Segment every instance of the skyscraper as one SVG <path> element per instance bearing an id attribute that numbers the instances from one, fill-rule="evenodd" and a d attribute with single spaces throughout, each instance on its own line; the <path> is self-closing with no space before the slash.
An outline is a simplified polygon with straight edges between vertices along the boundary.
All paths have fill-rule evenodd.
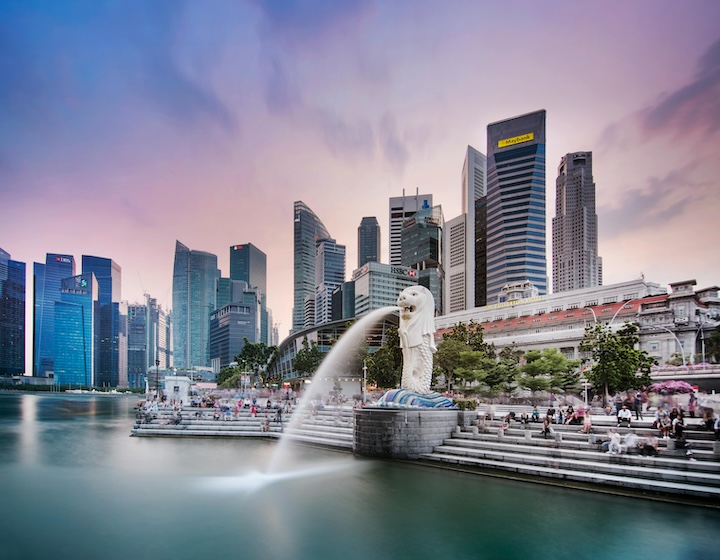
<path id="1" fill-rule="evenodd" d="M 301 330 L 306 326 L 312 326 L 315 318 L 315 277 L 316 245 L 318 240 L 331 238 L 325 226 L 309 207 L 301 201 L 295 201 L 294 206 L 294 243 L 293 247 L 294 269 L 293 279 L 294 285 L 294 295 L 292 333 Z"/>
<path id="2" fill-rule="evenodd" d="M 476 228 L 477 220 L 475 214 L 477 201 L 485 197 L 486 193 L 487 160 L 486 156 L 471 146 L 468 146 L 466 152 L 462 170 L 461 183 L 462 213 L 466 215 L 465 226 L 465 238 L 463 254 L 465 272 L 463 281 L 464 287 L 465 310 L 482 304 L 475 302 L 475 283 L 479 272 L 483 282 L 485 281 L 483 273 L 485 271 L 478 271 L 475 247 L 477 236 Z M 460 263 L 455 264 L 459 272 Z M 450 312 L 446 307 L 446 313 Z"/>
<path id="3" fill-rule="evenodd" d="M 487 286 L 487 196 L 483 196 L 475 201 L 474 240 L 474 307 L 482 307 L 488 305 Z"/>
<path id="4" fill-rule="evenodd" d="M 315 278 L 316 293 L 315 304 L 315 320 L 313 324 L 317 325 L 332 321 L 332 292 L 343 284 L 345 277 L 345 266 L 346 246 L 337 243 L 334 239 L 323 239 L 318 241 L 316 251 Z"/>
<path id="5" fill-rule="evenodd" d="M 54 354 L 54 381 L 61 385 L 92 387 L 100 384 L 95 376 L 97 360 L 96 356 L 97 346 L 95 342 L 99 335 L 98 319 L 100 314 L 99 295 L 99 285 L 93 273 L 88 272 L 75 276 L 61 280 L 60 301 L 55 301 L 54 308 L 55 349 Z"/>
<path id="6" fill-rule="evenodd" d="M 381 253 L 381 240 L 380 227 L 376 217 L 363 217 L 360 225 L 358 228 L 358 269 L 368 262 L 379 262 Z"/>
<path id="7" fill-rule="evenodd" d="M 602 261 L 598 254 L 598 226 L 595 205 L 596 192 L 592 169 L 592 152 L 577 152 L 562 156 L 556 182 L 556 215 L 552 221 L 553 245 L 553 291 L 560 292 L 588 288 L 602 285 Z"/>
<path id="8" fill-rule="evenodd" d="M 402 246 L 401 241 L 404 221 L 414 215 L 418 210 L 431 208 L 433 203 L 432 195 L 421 195 L 416 191 L 416 195 L 406 196 L 404 189 L 402 197 L 391 197 L 389 200 L 389 260 L 391 265 L 402 265 Z"/>
<path id="9" fill-rule="evenodd" d="M 271 330 L 271 312 L 268 308 L 267 291 L 267 257 L 265 253 L 250 243 L 230 246 L 230 280 L 246 282 L 249 288 L 258 290 L 260 301 L 260 341 L 269 346 L 272 338 Z M 216 307 L 221 308 L 220 303 Z"/>
<path id="10" fill-rule="evenodd" d="M 34 307 L 33 330 L 34 345 L 33 352 L 33 367 L 34 375 L 40 377 L 47 377 L 54 369 L 55 339 L 55 302 L 60 301 L 61 283 L 63 279 L 75 276 L 75 261 L 73 255 L 53 254 L 47 253 L 45 264 L 39 263 L 34 263 Z"/>
<path id="11" fill-rule="evenodd" d="M 175 368 L 188 369 L 195 366 L 209 367 L 210 363 L 208 346 L 209 336 L 210 313 L 216 308 L 216 280 L 219 276 L 217 266 L 217 256 L 206 252 L 191 250 L 177 240 L 173 274 L 173 355 Z"/>
<path id="12" fill-rule="evenodd" d="M 469 251 L 467 244 L 468 215 L 465 213 L 445 223 L 444 247 L 445 269 L 445 288 L 444 292 L 445 300 L 443 307 L 445 313 L 450 313 L 467 309 L 474 306 L 467 292 L 468 275 L 467 256 Z M 473 273 L 474 277 L 474 267 L 472 267 Z"/>
<path id="13" fill-rule="evenodd" d="M 444 273 L 442 255 L 444 221 L 441 205 L 429 208 L 422 209 L 404 221 L 401 240 L 402 254 L 401 266 L 409 267 L 417 271 L 417 283 L 429 289 L 435 300 L 436 315 L 443 315 L 444 293 Z"/>
<path id="14" fill-rule="evenodd" d="M 98 346 L 95 353 L 97 361 L 95 369 L 95 380 L 98 386 L 105 387 L 119 387 L 127 386 L 127 305 L 121 301 L 121 267 L 111 259 L 102 257 L 82 255 L 82 274 L 93 273 L 98 283 L 98 297 L 100 308 L 98 331 Z"/>
<path id="15" fill-rule="evenodd" d="M 264 298 L 267 294 L 267 257 L 265 253 L 250 243 L 236 245 L 230 246 L 230 280 L 245 281 L 250 288 L 259 288 Z"/>
<path id="16" fill-rule="evenodd" d="M 536 287 L 540 295 L 547 293 L 545 181 L 545 131 L 546 111 L 542 110 L 488 125 L 487 132 L 488 165 L 487 182 L 487 295 L 488 303 L 496 302 L 504 286 L 529 281 Z"/>
<path id="17" fill-rule="evenodd" d="M 231 289 L 233 293 L 230 303 L 219 307 L 210 314 L 210 328 L 209 349 L 211 363 L 215 372 L 219 372 L 221 368 L 227 367 L 243 349 L 246 340 L 251 343 L 260 342 L 261 314 L 261 291 L 257 288 L 250 288 L 246 282 L 232 279 Z"/>
<path id="18" fill-rule="evenodd" d="M 167 315 L 155 299 L 146 294 L 146 301 L 142 304 L 133 304 L 128 306 L 128 387 L 144 387 L 148 371 L 158 371 L 170 367 L 170 346 L 168 322 Z M 156 360 L 160 362 L 156 365 Z"/>
<path id="19" fill-rule="evenodd" d="M 26 280 L 26 263 L 12 260 L 9 253 L 0 248 L 0 375 L 21 375 L 25 373 L 25 336 L 26 298 L 25 294 Z"/>

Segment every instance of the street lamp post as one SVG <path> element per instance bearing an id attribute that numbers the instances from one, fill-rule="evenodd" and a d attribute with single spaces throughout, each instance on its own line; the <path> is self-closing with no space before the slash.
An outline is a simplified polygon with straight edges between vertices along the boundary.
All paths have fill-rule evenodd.
<path id="1" fill-rule="evenodd" d="M 159 386 L 160 388 L 159 377 L 159 370 L 160 360 L 156 358 L 155 362 L 156 368 L 156 397 L 159 403 L 160 397 L 160 393 Z"/>
<path id="2" fill-rule="evenodd" d="M 642 298 L 636 298 L 627 301 L 623 303 L 615 313 L 611 319 L 608 324 L 611 325 L 621 310 L 625 308 L 625 306 L 630 304 Z"/>
<path id="3" fill-rule="evenodd" d="M 656 325 L 657 327 L 666 331 L 670 333 L 676 341 L 680 349 L 681 356 L 683 365 L 684 367 L 687 366 L 687 365 L 684 353 L 684 348 L 681 342 L 674 332 L 668 328 L 660 325 Z"/>
<path id="4" fill-rule="evenodd" d="M 364 360 L 363 363 L 363 383 L 362 392 L 363 404 L 365 404 L 366 400 L 366 389 L 367 373 L 367 369 L 366 360 Z"/>

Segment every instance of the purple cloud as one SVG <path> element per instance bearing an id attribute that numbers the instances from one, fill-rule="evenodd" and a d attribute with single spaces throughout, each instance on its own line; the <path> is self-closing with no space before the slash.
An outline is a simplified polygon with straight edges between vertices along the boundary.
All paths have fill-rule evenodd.
<path id="1" fill-rule="evenodd" d="M 656 133 L 669 132 L 676 136 L 685 137 L 695 130 L 713 135 L 720 127 L 720 38 L 700 58 L 696 75 L 693 81 L 664 97 L 658 103 L 642 112 L 640 123 L 645 132 Z"/>
<path id="2" fill-rule="evenodd" d="M 682 215 L 690 208 L 696 207 L 713 194 L 713 185 L 707 182 L 698 182 L 691 179 L 691 172 L 701 164 L 697 161 L 693 161 L 680 168 L 672 170 L 663 177 L 649 177 L 645 186 L 626 189 L 618 196 L 619 206 L 603 206 L 598 209 L 598 213 L 601 217 L 599 226 L 603 235 L 609 238 L 617 238 L 632 232 L 643 230 L 667 223 Z"/>

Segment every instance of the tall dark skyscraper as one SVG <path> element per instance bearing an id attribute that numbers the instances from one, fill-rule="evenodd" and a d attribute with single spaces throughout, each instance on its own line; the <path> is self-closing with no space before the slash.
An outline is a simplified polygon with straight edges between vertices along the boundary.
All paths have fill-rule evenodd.
<path id="1" fill-rule="evenodd" d="M 127 368 L 127 305 L 121 301 L 121 267 L 111 259 L 102 257 L 82 255 L 82 274 L 93 273 L 98 282 L 98 298 L 100 309 L 98 332 L 98 343 L 96 351 L 95 381 L 99 387 L 110 387 L 127 386 L 128 373 Z"/>
<path id="2" fill-rule="evenodd" d="M 46 254 L 46 264 L 34 263 L 34 305 L 33 334 L 34 339 L 33 362 L 34 375 L 40 377 L 47 377 L 54 369 L 55 339 L 55 321 L 54 317 L 55 303 L 61 300 L 61 283 L 64 278 L 75 276 L 75 261 L 73 255 L 53 254 Z"/>
<path id="3" fill-rule="evenodd" d="M 391 197 L 389 200 L 389 264 L 394 265 L 402 265 L 402 233 L 405 220 L 415 215 L 415 213 L 421 210 L 427 210 L 433 207 L 433 199 L 431 194 L 420 195 L 417 189 L 415 195 L 405 196 L 404 188 L 402 197 Z"/>
<path id="4" fill-rule="evenodd" d="M 598 224 L 595 206 L 596 192 L 592 169 L 592 152 L 577 152 L 562 156 L 556 182 L 556 216 L 552 219 L 553 237 L 553 291 L 560 292 L 588 288 L 602 285 L 602 261 L 598 254 Z"/>
<path id="5" fill-rule="evenodd" d="M 358 228 L 358 269 L 368 262 L 380 262 L 381 248 L 381 236 L 380 227 L 376 217 L 363 217 Z"/>
<path id="6" fill-rule="evenodd" d="M 266 254 L 251 243 L 230 246 L 230 280 L 237 280 L 246 282 L 250 288 L 259 288 L 264 298 L 267 294 L 267 258 Z"/>
<path id="7" fill-rule="evenodd" d="M 219 276 L 216 255 L 200 251 L 191 250 L 177 240 L 175 254 L 173 276 L 173 355 L 175 368 L 183 369 L 195 366 L 209 367 L 210 363 L 208 343 L 209 337 L 210 313 L 216 308 L 216 280 Z"/>
<path id="8" fill-rule="evenodd" d="M 417 284 L 427 287 L 434 296 L 437 315 L 443 315 L 444 295 L 444 271 L 442 259 L 442 241 L 444 222 L 441 205 L 422 209 L 404 221 L 401 238 L 402 256 L 401 265 L 416 270 Z"/>
<path id="9" fill-rule="evenodd" d="M 505 287 L 530 281 L 540 295 L 547 293 L 546 237 L 545 134 L 546 111 L 540 110 L 535 112 L 491 124 L 487 128 L 487 267 L 487 303 L 495 303 Z"/>
<path id="10" fill-rule="evenodd" d="M 295 201 L 294 206 L 294 243 L 293 247 L 294 259 L 294 298 L 292 331 L 296 332 L 314 325 L 315 317 L 315 279 L 316 245 L 319 240 L 332 238 L 321 221 L 307 205 L 301 201 Z"/>
<path id="11" fill-rule="evenodd" d="M 26 280 L 26 263 L 12 260 L 9 253 L 0 248 L 0 375 L 21 375 L 25 373 L 25 336 L 26 298 L 25 294 Z"/>

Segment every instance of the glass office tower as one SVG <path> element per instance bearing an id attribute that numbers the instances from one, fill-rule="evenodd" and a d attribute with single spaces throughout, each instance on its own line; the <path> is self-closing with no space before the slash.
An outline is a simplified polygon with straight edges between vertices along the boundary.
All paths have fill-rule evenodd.
<path id="1" fill-rule="evenodd" d="M 216 279 L 220 277 L 217 265 L 217 256 L 207 252 L 191 250 L 177 240 L 175 255 L 173 277 L 173 355 L 175 368 L 188 369 L 194 366 L 209 367 L 210 363 L 208 347 L 209 337 L 210 313 L 216 309 Z"/>
<path id="2" fill-rule="evenodd" d="M 25 334 L 26 298 L 25 294 L 26 282 L 26 263 L 12 260 L 9 253 L 0 248 L 0 375 L 21 375 L 25 373 Z"/>
<path id="3" fill-rule="evenodd" d="M 55 302 L 54 318 L 55 336 L 54 375 L 55 383 L 62 385 L 92 387 L 98 383 L 95 377 L 96 349 L 95 340 L 98 335 L 98 319 L 100 312 L 98 283 L 93 273 L 85 273 L 61 280 L 60 301 Z"/>
<path id="4" fill-rule="evenodd" d="M 63 279 L 75 276 L 75 261 L 73 255 L 55 254 L 46 254 L 46 264 L 34 263 L 34 305 L 33 334 L 34 341 L 33 360 L 33 371 L 35 376 L 42 377 L 47 377 L 54 369 L 55 339 L 55 324 L 54 315 L 56 302 L 60 301 L 61 283 Z"/>
<path id="5" fill-rule="evenodd" d="M 98 296 L 100 307 L 98 346 L 96 350 L 96 357 L 95 380 L 99 387 L 110 387 L 127 386 L 127 309 L 126 304 L 121 303 L 121 267 L 111 259 L 101 257 L 82 255 L 82 274 L 93 273 L 98 283 Z"/>
<path id="6" fill-rule="evenodd" d="M 294 243 L 293 247 L 294 269 L 293 277 L 294 289 L 294 299 L 292 321 L 292 331 L 296 332 L 306 327 L 313 326 L 315 318 L 315 277 L 316 245 L 318 240 L 332 238 L 321 221 L 309 207 L 301 201 L 295 201 L 294 206 Z"/>
<path id="7" fill-rule="evenodd" d="M 444 222 L 441 205 L 421 210 L 403 223 L 401 242 L 402 250 L 402 266 L 411 268 L 417 271 L 417 283 L 429 289 L 435 299 L 436 315 L 443 315 L 444 281 L 444 273 L 442 257 L 443 234 Z"/>
<path id="8" fill-rule="evenodd" d="M 376 217 L 363 217 L 358 228 L 358 269 L 368 262 L 380 262 L 381 248 L 381 238 L 380 227 Z"/>
<path id="9" fill-rule="evenodd" d="M 316 296 L 315 301 L 315 325 L 323 324 L 332 320 L 332 292 L 343 284 L 345 279 L 346 249 L 345 245 L 338 244 L 334 239 L 318 240 L 316 252 L 315 275 Z"/>
<path id="10" fill-rule="evenodd" d="M 545 134 L 546 111 L 540 110 L 535 112 L 491 124 L 487 127 L 487 293 L 488 303 L 495 303 L 503 287 L 529 281 L 536 287 L 540 296 L 547 293 L 546 237 Z"/>

